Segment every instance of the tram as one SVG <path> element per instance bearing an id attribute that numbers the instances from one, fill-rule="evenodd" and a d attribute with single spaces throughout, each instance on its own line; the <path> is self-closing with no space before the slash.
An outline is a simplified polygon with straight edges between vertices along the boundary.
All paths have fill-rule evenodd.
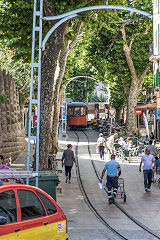
<path id="1" fill-rule="evenodd" d="M 67 116 L 68 126 L 71 128 L 69 129 L 74 128 L 83 127 L 87 127 L 87 119 L 88 121 L 87 113 L 88 115 L 87 111 L 88 107 L 87 109 L 87 104 L 82 102 L 72 102 L 67 105 Z"/>

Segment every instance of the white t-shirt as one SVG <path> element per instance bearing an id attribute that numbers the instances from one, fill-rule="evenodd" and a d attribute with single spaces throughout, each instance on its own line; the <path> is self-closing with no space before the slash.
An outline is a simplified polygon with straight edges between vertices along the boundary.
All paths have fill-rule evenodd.
<path id="1" fill-rule="evenodd" d="M 111 150 L 113 150 L 114 146 L 114 135 L 113 135 L 107 138 L 107 147 Z"/>
<path id="2" fill-rule="evenodd" d="M 98 146 L 105 146 L 105 142 L 106 142 L 104 138 L 103 137 L 99 137 L 97 141 Z"/>

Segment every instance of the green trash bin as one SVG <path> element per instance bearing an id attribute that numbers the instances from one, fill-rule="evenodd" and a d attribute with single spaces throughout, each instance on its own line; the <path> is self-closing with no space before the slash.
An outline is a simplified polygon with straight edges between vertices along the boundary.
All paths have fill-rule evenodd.
<path id="1" fill-rule="evenodd" d="M 39 182 L 38 180 L 39 186 L 37 186 L 46 192 L 56 201 L 56 186 L 58 185 L 59 181 L 59 179 L 55 171 L 39 171 Z M 29 181 L 29 185 L 35 186 L 35 180 L 36 182 L 35 178 L 36 180 L 35 176 L 34 178 L 30 178 Z"/>

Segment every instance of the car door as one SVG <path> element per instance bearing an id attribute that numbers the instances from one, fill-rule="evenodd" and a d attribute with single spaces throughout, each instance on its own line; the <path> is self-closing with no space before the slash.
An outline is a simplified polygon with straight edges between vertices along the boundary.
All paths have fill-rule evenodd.
<path id="1" fill-rule="evenodd" d="M 48 216 L 46 219 L 46 227 L 50 233 L 50 238 L 47 239 L 54 240 L 64 240 L 68 239 L 67 232 L 67 227 L 66 218 L 63 212 L 59 206 L 58 206 L 54 200 L 50 198 L 42 192 L 38 191 L 36 191 L 36 192 L 42 201 L 46 209 Z"/>
<path id="2" fill-rule="evenodd" d="M 58 205 L 57 207 L 45 196 L 39 192 L 25 189 L 17 189 L 17 194 L 18 196 L 21 215 L 20 232 L 20 239 L 26 240 L 30 239 L 34 240 L 47 240 L 62 240 L 67 239 L 66 228 L 66 222 L 65 217 L 62 211 L 59 210 Z"/>
<path id="3" fill-rule="evenodd" d="M 0 217 L 6 219 L 6 221 L 0 224 L 0 239 L 7 240 L 14 240 L 19 238 L 19 233 L 18 235 L 19 228 L 17 220 L 17 210 L 15 192 L 12 190 L 4 190 L 0 191 Z"/>
<path id="4" fill-rule="evenodd" d="M 19 206 L 20 210 L 21 220 L 19 224 L 19 230 L 20 228 L 19 237 L 21 239 L 26 240 L 30 239 L 33 240 L 50 239 L 48 238 L 47 237 L 47 232 L 45 228 L 45 222 L 46 212 L 43 205 L 38 197 L 35 193 L 35 192 L 29 189 L 25 189 L 21 188 L 17 189 L 17 194 L 19 201 Z"/>

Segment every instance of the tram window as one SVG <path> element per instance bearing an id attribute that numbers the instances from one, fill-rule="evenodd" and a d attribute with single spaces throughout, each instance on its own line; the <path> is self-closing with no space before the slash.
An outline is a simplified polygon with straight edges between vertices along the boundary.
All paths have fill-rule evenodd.
<path id="1" fill-rule="evenodd" d="M 81 115 L 85 115 L 85 108 L 83 107 L 81 107 Z"/>
<path id="2" fill-rule="evenodd" d="M 73 110 L 73 108 L 69 108 L 68 110 L 68 114 L 71 116 L 72 115 L 74 115 Z"/>
<path id="3" fill-rule="evenodd" d="M 74 115 L 80 115 L 80 107 L 75 107 Z"/>

